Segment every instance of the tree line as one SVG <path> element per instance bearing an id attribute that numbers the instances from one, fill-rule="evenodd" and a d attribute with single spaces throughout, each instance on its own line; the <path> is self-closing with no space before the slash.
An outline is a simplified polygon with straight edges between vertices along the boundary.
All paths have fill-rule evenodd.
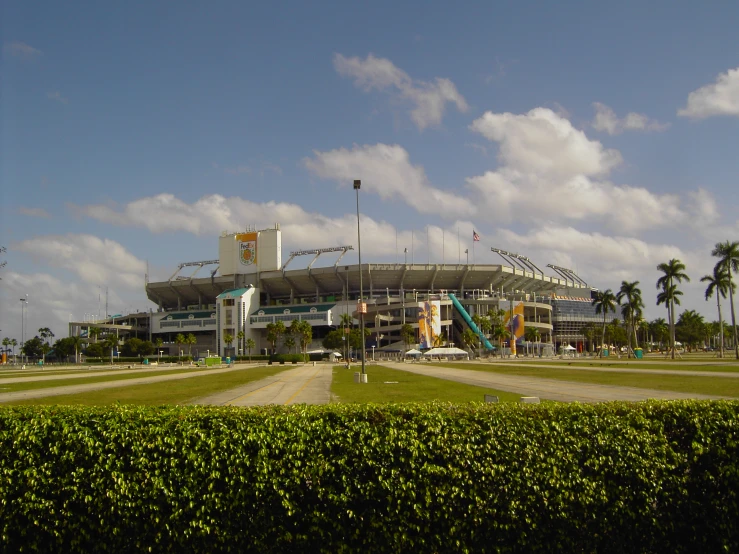
<path id="1" fill-rule="evenodd" d="M 671 358 L 675 359 L 677 338 L 693 346 L 707 342 L 711 336 L 718 336 L 719 342 L 718 356 L 724 358 L 725 339 L 730 337 L 737 360 L 739 357 L 739 347 L 733 295 L 737 288 L 732 277 L 739 269 L 739 241 L 717 243 L 711 253 L 717 260 L 712 272 L 699 280 L 706 283 L 705 300 L 716 297 L 719 322 L 715 324 L 707 324 L 701 315 L 692 310 L 685 310 L 676 321 L 675 308 L 683 294 L 678 285 L 690 281 L 685 264 L 678 259 L 672 259 L 656 267 L 662 273 L 656 282 L 658 306 L 664 305 L 667 310 L 667 323 L 662 318 L 648 324 L 654 336 L 658 336 L 661 343 L 666 332 Z M 641 324 L 644 305 L 638 281 L 622 281 L 619 291 L 615 293 L 610 289 L 597 292 L 592 301 L 597 313 L 603 315 L 599 356 L 603 356 L 603 347 L 606 343 L 607 317 L 609 312 L 616 312 L 616 307 L 620 306 L 624 322 L 628 357 L 633 354 L 632 339 L 635 348 L 639 347 L 637 329 Z M 720 300 L 728 297 L 730 302 L 731 320 L 730 335 L 726 336 Z"/>

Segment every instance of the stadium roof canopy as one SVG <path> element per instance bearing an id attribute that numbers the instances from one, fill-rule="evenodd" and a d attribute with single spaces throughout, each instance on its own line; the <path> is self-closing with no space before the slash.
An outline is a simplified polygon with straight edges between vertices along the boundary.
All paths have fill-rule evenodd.
<path id="1" fill-rule="evenodd" d="M 433 264 L 362 264 L 364 292 L 372 296 L 378 296 L 390 290 L 396 296 L 400 290 L 426 292 L 482 290 L 518 290 L 528 292 L 549 293 L 561 288 L 578 289 L 589 292 L 590 288 L 577 282 L 501 265 Z M 177 306 L 214 302 L 217 295 L 232 289 L 253 285 L 274 298 L 301 297 L 321 295 L 341 295 L 345 287 L 355 294 L 359 289 L 359 265 L 353 265 L 269 271 L 260 274 L 187 278 L 180 277 L 166 281 L 147 283 L 146 288 L 148 298 L 169 310 Z"/>

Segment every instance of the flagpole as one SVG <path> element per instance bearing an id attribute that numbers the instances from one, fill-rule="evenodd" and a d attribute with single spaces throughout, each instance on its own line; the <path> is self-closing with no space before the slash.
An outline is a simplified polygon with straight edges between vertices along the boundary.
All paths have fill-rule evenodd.
<path id="1" fill-rule="evenodd" d="M 445 232 L 443 228 L 442 229 L 442 265 L 446 264 L 445 263 Z"/>
<path id="2" fill-rule="evenodd" d="M 458 228 L 458 264 L 461 264 L 461 248 L 460 235 L 459 226 Z"/>

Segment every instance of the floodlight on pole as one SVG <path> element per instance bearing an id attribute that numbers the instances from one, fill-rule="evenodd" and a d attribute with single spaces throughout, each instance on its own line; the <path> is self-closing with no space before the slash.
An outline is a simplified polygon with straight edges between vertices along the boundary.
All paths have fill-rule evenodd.
<path id="1" fill-rule="evenodd" d="M 361 353 L 361 374 L 366 376 L 365 344 L 364 327 L 364 315 L 367 309 L 363 296 L 363 278 L 362 273 L 361 250 L 360 216 L 359 205 L 359 191 L 361 187 L 361 180 L 354 180 L 353 187 L 356 192 L 357 218 L 358 240 L 359 273 L 360 293 L 357 308 L 360 318 L 360 331 Z"/>

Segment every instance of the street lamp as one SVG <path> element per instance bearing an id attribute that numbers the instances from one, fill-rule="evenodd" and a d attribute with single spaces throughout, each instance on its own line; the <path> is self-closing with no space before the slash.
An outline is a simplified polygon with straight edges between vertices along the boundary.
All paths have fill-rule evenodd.
<path id="1" fill-rule="evenodd" d="M 366 311 L 366 303 L 363 302 L 363 282 L 361 262 L 361 244 L 360 223 L 359 200 L 359 192 L 361 185 L 361 180 L 354 180 L 353 187 L 356 192 L 357 216 L 358 238 L 359 275 L 360 279 L 360 296 L 357 308 L 360 318 L 360 330 L 361 352 L 361 371 L 362 377 L 361 382 L 365 382 L 366 378 L 366 372 L 364 324 L 364 315 Z"/>
<path id="2" fill-rule="evenodd" d="M 19 300 L 22 302 L 22 333 L 21 344 L 22 360 L 23 364 L 25 360 L 25 354 L 23 349 L 25 342 L 25 310 L 27 306 L 28 302 L 28 294 L 24 296 L 26 297 Z"/>
<path id="3" fill-rule="evenodd" d="M 375 359 L 375 345 L 373 345 L 371 346 L 372 350 L 372 360 L 374 363 Z"/>

